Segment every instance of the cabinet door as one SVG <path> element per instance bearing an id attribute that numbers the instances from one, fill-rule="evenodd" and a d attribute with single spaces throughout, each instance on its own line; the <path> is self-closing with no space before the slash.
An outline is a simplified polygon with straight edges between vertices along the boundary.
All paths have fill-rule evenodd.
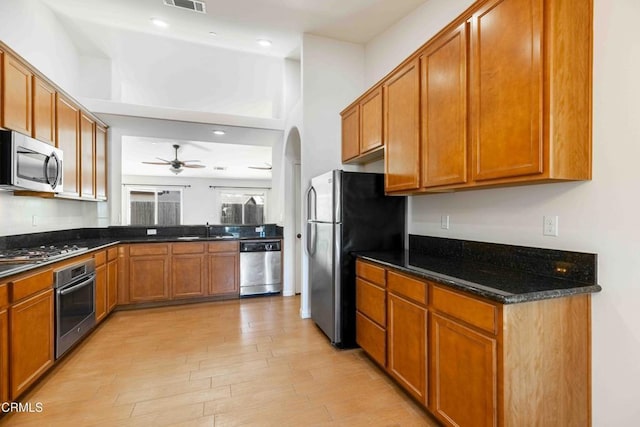
<path id="1" fill-rule="evenodd" d="M 81 196 L 88 198 L 95 198 L 95 155 L 95 121 L 83 113 L 81 113 L 80 126 L 80 154 Z"/>
<path id="2" fill-rule="evenodd" d="M 431 388 L 430 410 L 447 425 L 458 426 L 495 426 L 497 422 L 497 370 L 496 339 L 488 337 L 448 319 L 432 313 L 430 322 L 431 362 L 430 370 Z"/>
<path id="3" fill-rule="evenodd" d="M 426 386 L 427 382 L 426 362 L 427 352 L 426 342 L 427 336 L 427 309 L 388 292 L 388 314 L 387 318 L 388 346 L 388 356 L 387 360 L 389 373 L 404 386 L 406 390 L 422 403 L 427 404 Z"/>
<path id="4" fill-rule="evenodd" d="M 173 298 L 178 298 L 201 297 L 206 295 L 207 291 L 205 269 L 205 255 L 194 254 L 192 255 L 172 255 L 171 268 L 171 293 Z"/>
<path id="5" fill-rule="evenodd" d="M 8 313 L 7 309 L 0 309 L 0 402 L 5 402 L 9 401 L 9 328 Z"/>
<path id="6" fill-rule="evenodd" d="M 421 55 L 422 103 L 421 119 L 422 133 L 422 187 L 429 187 L 465 183 L 467 179 L 467 39 L 466 23 L 442 36 Z"/>
<path id="7" fill-rule="evenodd" d="M 419 186 L 420 170 L 419 154 L 420 150 L 419 129 L 419 61 L 416 59 L 397 71 L 384 82 L 384 132 L 385 154 L 385 188 L 387 192 L 417 189 Z"/>
<path id="8" fill-rule="evenodd" d="M 33 80 L 33 137 L 39 140 L 55 146 L 55 119 L 56 97 L 56 91 L 47 83 L 38 77 L 34 75 Z"/>
<path id="9" fill-rule="evenodd" d="M 80 195 L 79 163 L 78 156 L 79 110 L 77 106 L 59 94 L 56 99 L 56 108 L 57 112 L 56 121 L 56 146 L 63 150 L 63 194 L 76 197 Z"/>
<path id="10" fill-rule="evenodd" d="M 382 106 L 382 87 L 379 87 L 360 102 L 360 152 L 361 154 L 380 147 L 384 144 L 382 136 L 383 131 L 382 120 L 383 115 Z"/>
<path id="11" fill-rule="evenodd" d="M 107 312 L 107 270 L 106 265 L 102 264 L 96 268 L 95 298 L 95 313 L 96 321 L 99 322 L 106 316 Z"/>
<path id="12" fill-rule="evenodd" d="M 157 301 L 168 300 L 170 296 L 169 289 L 170 266 L 169 261 L 169 256 L 148 256 L 130 257 L 129 264 L 129 298 L 131 303 Z"/>
<path id="13" fill-rule="evenodd" d="M 32 125 L 32 81 L 33 75 L 27 67 L 9 54 L 3 53 L 2 72 L 3 104 L 1 120 L 1 126 L 27 135 L 31 135 Z"/>
<path id="14" fill-rule="evenodd" d="M 544 46 L 543 31 L 543 13 L 542 0 L 494 0 L 487 3 L 474 14 L 472 20 L 471 55 L 472 141 L 473 180 L 486 180 L 536 174 L 543 172 L 543 77 L 542 58 Z"/>
<path id="15" fill-rule="evenodd" d="M 357 311 L 356 314 L 356 341 L 361 348 L 374 360 L 384 368 L 386 365 L 386 330 L 362 314 L 361 312 Z"/>
<path id="16" fill-rule="evenodd" d="M 117 303 L 118 274 L 118 263 L 116 258 L 115 260 L 108 262 L 107 267 L 107 313 L 110 313 L 115 307 Z"/>
<path id="17" fill-rule="evenodd" d="M 105 128 L 96 124 L 95 129 L 95 184 L 96 198 L 102 200 L 107 200 L 107 132 Z"/>
<path id="18" fill-rule="evenodd" d="M 360 113 L 359 106 L 357 105 L 346 111 L 342 114 L 342 161 L 344 162 L 358 156 L 360 153 L 360 135 L 359 131 L 360 121 Z"/>
<path id="19" fill-rule="evenodd" d="M 209 274 L 209 295 L 228 294 L 235 294 L 239 293 L 238 262 L 238 257 L 237 253 L 219 253 L 208 256 L 209 262 L 208 266 Z"/>
<path id="20" fill-rule="evenodd" d="M 15 400 L 32 384 L 53 365 L 54 359 L 54 295 L 52 289 L 48 289 L 12 306 L 10 310 L 10 399 Z"/>

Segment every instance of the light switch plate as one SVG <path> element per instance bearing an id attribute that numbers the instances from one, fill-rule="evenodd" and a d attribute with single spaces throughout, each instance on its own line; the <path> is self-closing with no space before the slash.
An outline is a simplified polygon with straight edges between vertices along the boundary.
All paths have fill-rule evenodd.
<path id="1" fill-rule="evenodd" d="M 441 229 L 449 229 L 449 215 L 442 215 L 441 218 Z"/>

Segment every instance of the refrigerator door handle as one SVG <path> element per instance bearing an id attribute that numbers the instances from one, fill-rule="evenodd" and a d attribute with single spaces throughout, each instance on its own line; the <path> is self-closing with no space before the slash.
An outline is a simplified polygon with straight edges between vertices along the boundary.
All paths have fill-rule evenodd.
<path id="1" fill-rule="evenodd" d="M 311 222 L 317 219 L 316 192 L 313 186 L 310 186 L 306 193 L 307 205 L 307 226 L 306 247 L 307 255 L 313 256 L 315 252 L 315 225 Z"/>

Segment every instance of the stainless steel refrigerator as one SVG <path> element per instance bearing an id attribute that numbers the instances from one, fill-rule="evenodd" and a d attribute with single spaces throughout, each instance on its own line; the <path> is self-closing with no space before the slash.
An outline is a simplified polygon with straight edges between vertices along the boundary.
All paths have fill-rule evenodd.
<path id="1" fill-rule="evenodd" d="M 336 347 L 343 348 L 355 347 L 355 263 L 354 251 L 399 250 L 404 249 L 406 196 L 384 196 L 384 175 L 333 170 L 312 179 L 307 194 L 307 242 L 306 250 L 309 257 L 309 270 L 311 317 Z"/>

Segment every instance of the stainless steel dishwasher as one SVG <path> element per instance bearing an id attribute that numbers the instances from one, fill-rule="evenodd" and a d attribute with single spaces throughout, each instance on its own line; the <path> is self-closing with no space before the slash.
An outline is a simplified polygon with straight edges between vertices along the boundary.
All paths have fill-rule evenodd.
<path id="1" fill-rule="evenodd" d="M 252 241 L 240 241 L 240 297 L 271 294 L 276 294 L 282 291 L 281 267 L 282 263 L 281 256 L 281 241 L 277 240 L 252 240 Z"/>

